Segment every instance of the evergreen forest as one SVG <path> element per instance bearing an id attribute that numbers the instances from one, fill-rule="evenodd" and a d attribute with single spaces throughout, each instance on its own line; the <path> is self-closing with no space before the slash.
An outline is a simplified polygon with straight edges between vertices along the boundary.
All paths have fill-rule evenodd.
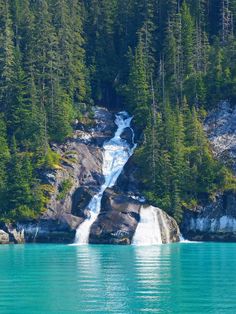
<path id="1" fill-rule="evenodd" d="M 61 157 L 51 150 L 51 143 L 62 143 L 72 135 L 75 120 L 82 121 L 91 114 L 92 105 L 100 105 L 115 111 L 123 109 L 134 115 L 134 125 L 139 138 L 139 145 L 133 157 L 139 171 L 136 179 L 140 181 L 141 191 L 151 203 L 165 210 L 180 222 L 184 208 L 195 209 L 197 205 L 210 200 L 218 192 L 236 188 L 236 181 L 229 169 L 214 158 L 203 128 L 203 122 L 208 112 L 216 108 L 221 101 L 227 100 L 232 104 L 236 104 L 236 0 L 12 0 L 0 0 L 0 220 L 36 219 L 44 210 L 47 203 L 47 188 L 41 180 L 41 172 L 59 167 Z"/>

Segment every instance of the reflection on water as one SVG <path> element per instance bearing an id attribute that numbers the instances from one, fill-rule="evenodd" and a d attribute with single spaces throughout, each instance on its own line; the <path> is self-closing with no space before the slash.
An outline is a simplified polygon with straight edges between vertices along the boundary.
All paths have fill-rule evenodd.
<path id="1" fill-rule="evenodd" d="M 21 314 L 44 313 L 50 314 L 79 313 L 146 313 L 202 313 L 221 314 L 236 313 L 236 302 L 235 298 L 236 288 L 235 278 L 236 262 L 236 244 L 214 243 L 190 244 L 176 244 L 145 247 L 126 246 L 76 246 L 42 245 L 8 246 L 0 247 L 0 313 Z"/>
<path id="2" fill-rule="evenodd" d="M 160 255 L 161 253 L 161 246 L 153 246 L 155 247 L 150 247 L 144 250 L 142 247 L 135 247 L 134 251 L 135 261 L 135 271 L 137 292 L 136 296 L 139 300 L 143 309 L 157 313 L 160 308 L 152 305 L 153 301 L 158 305 L 160 298 L 155 297 L 160 289 L 161 281 L 163 280 L 165 281 L 169 279 L 165 278 L 162 278 L 161 271 Z"/>

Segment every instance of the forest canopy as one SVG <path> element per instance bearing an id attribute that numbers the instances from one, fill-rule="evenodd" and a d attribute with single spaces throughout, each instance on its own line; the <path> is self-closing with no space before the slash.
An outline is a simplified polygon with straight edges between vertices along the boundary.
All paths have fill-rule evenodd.
<path id="1" fill-rule="evenodd" d="M 230 171 L 214 159 L 202 127 L 202 122 L 207 112 L 213 109 L 223 100 L 229 100 L 232 104 L 236 102 L 236 41 L 234 33 L 236 26 L 236 0 L 30 0 L 0 0 L 0 167 L 0 219 L 16 219 L 37 218 L 47 205 L 47 194 L 40 178 L 41 172 L 56 166 L 60 157 L 49 148 L 52 142 L 61 143 L 73 133 L 73 120 L 84 118 L 94 103 L 114 109 L 124 108 L 134 115 L 135 126 L 142 142 L 134 157 L 140 170 L 139 178 L 143 192 L 149 200 L 166 210 L 180 220 L 183 207 L 193 208 L 198 203 L 211 197 L 216 191 L 234 187 L 235 183 Z"/>

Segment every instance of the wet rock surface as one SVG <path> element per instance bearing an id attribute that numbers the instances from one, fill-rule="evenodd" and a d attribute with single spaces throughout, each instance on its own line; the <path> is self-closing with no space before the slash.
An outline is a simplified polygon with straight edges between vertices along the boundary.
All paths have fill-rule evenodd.
<path id="1" fill-rule="evenodd" d="M 205 121 L 205 129 L 208 135 L 208 137 L 211 143 L 212 149 L 216 157 L 226 164 L 232 168 L 236 175 L 236 107 L 226 101 L 221 103 L 220 103 L 218 108 L 209 114 Z"/>
<path id="2" fill-rule="evenodd" d="M 178 225 L 174 218 L 170 217 L 167 213 L 162 210 L 158 208 L 156 208 L 157 213 L 158 217 L 159 225 L 160 225 L 161 233 L 162 243 L 172 243 L 179 242 L 180 240 L 180 233 Z"/>
<path id="3" fill-rule="evenodd" d="M 119 191 L 122 193 L 139 196 L 141 197 L 139 183 L 137 179 L 137 165 L 134 161 L 134 156 L 131 156 L 131 157 L 128 161 L 123 170 L 117 181 L 116 187 L 117 191 Z"/>
<path id="4" fill-rule="evenodd" d="M 125 195 L 115 193 L 112 189 L 107 189 L 103 196 L 102 200 L 101 211 L 97 219 L 91 228 L 89 242 L 95 244 L 101 243 L 104 244 L 131 244 L 133 236 L 140 218 L 139 211 L 142 204 Z"/>
<path id="5" fill-rule="evenodd" d="M 142 202 L 124 194 L 117 193 L 112 189 L 107 189 L 102 199 L 101 211 L 97 219 L 91 228 L 89 242 L 93 244 L 120 244 L 127 245 L 131 244 L 138 225 L 141 219 L 140 214 L 141 209 L 148 211 L 150 207 L 149 205 L 144 205 Z M 156 222 L 160 227 L 162 240 L 162 243 L 179 242 L 179 229 L 175 220 L 169 216 L 163 211 L 161 209 L 152 207 L 155 211 L 158 219 Z"/>

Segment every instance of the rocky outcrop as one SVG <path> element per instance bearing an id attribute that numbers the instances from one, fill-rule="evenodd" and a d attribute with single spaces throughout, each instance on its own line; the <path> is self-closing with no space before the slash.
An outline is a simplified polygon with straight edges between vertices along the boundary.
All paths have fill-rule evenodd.
<path id="1" fill-rule="evenodd" d="M 47 190 L 49 201 L 45 212 L 37 221 L 27 221 L 16 224 L 15 230 L 21 233 L 26 242 L 39 242 L 44 243 L 48 242 L 61 243 L 73 243 L 77 227 L 87 218 L 89 214 L 86 207 L 92 197 L 99 189 L 103 182 L 102 167 L 102 146 L 105 140 L 109 139 L 113 134 L 115 129 L 114 118 L 112 114 L 105 109 L 97 107 L 94 111 L 94 118 L 90 124 L 77 124 L 73 138 L 68 139 L 66 143 L 61 145 L 52 144 L 51 148 L 61 156 L 61 165 L 56 170 L 41 174 L 41 179 Z M 67 190 L 64 192 L 63 187 L 66 181 Z M 6 226 L 6 232 L 10 235 L 10 231 Z M 15 239 L 13 242 L 18 243 Z"/>
<path id="2" fill-rule="evenodd" d="M 10 243 L 9 234 L 5 232 L 2 230 L 0 230 L 0 244 L 8 244 Z"/>
<path id="3" fill-rule="evenodd" d="M 97 219 L 91 228 L 89 242 L 95 244 L 99 243 L 106 244 L 122 244 L 126 245 L 132 243 L 134 235 L 140 222 L 140 211 L 144 209 L 147 213 L 151 207 L 153 208 L 157 216 L 157 220 L 153 220 L 153 227 L 155 229 L 160 227 L 161 233 L 162 243 L 179 242 L 179 229 L 176 221 L 159 208 L 155 208 L 148 205 L 144 205 L 141 201 L 125 195 L 114 192 L 112 189 L 108 189 L 105 193 L 102 200 L 102 209 Z"/>
<path id="4" fill-rule="evenodd" d="M 215 156 L 227 165 L 231 167 L 236 174 L 236 106 L 231 106 L 229 102 L 225 101 L 220 103 L 218 108 L 209 114 L 205 121 L 205 129 L 208 135 L 208 137 L 211 143 L 212 149 Z"/>
<path id="5" fill-rule="evenodd" d="M 236 241 L 236 193 L 232 191 L 223 193 L 219 193 L 212 202 L 207 205 L 198 208 L 194 211 L 190 210 L 185 210 L 184 217 L 181 227 L 181 231 L 184 237 L 190 240 L 203 241 Z M 205 131 L 206 131 L 211 144 L 212 150 L 216 158 L 218 159 L 232 169 L 236 175 L 236 107 L 231 106 L 227 101 L 220 103 L 218 108 L 209 114 L 205 121 Z"/>
<path id="6" fill-rule="evenodd" d="M 106 244 L 131 244 L 133 236 L 140 218 L 139 212 L 141 205 L 139 202 L 127 196 L 120 194 L 116 194 L 113 190 L 108 189 L 104 194 L 102 200 L 101 211 L 97 219 L 93 225 L 90 231 L 90 235 L 89 242 L 95 244 L 99 243 Z"/>
<path id="7" fill-rule="evenodd" d="M 70 214 L 64 214 L 57 219 L 41 219 L 37 222 L 33 222 L 25 224 L 18 224 L 17 226 L 19 230 L 24 230 L 25 242 L 52 243 L 73 243 L 77 226 L 84 220 L 74 216 Z"/>
<path id="8" fill-rule="evenodd" d="M 184 237 L 190 240 L 201 241 L 236 241 L 236 197 L 235 193 L 231 192 L 227 192 L 222 195 L 218 195 L 214 201 L 207 206 L 199 208 L 197 211 L 186 211 L 185 213 L 183 222 L 181 227 L 182 233 Z"/>
<path id="9" fill-rule="evenodd" d="M 20 244 L 25 243 L 25 241 L 24 230 L 21 228 L 17 226 L 17 224 L 4 223 L 0 223 L 0 244 L 10 244 L 8 243 Z"/>
<path id="10" fill-rule="evenodd" d="M 0 225 L 0 243 L 22 243 L 26 242 L 49 243 L 73 243 L 78 226 L 91 215 L 87 207 L 92 197 L 100 191 L 101 186 L 105 181 L 102 173 L 103 153 L 103 145 L 105 141 L 113 136 L 115 131 L 114 116 L 106 110 L 101 108 L 95 110 L 94 120 L 86 124 L 77 123 L 73 138 L 68 139 L 63 145 L 52 144 L 51 149 L 61 156 L 61 164 L 54 170 L 41 174 L 41 180 L 46 190 L 49 201 L 46 210 L 38 220 L 19 222 L 13 225 L 7 224 Z M 139 198 L 138 186 L 133 175 L 133 167 L 129 167 L 129 162 L 126 167 L 127 171 L 122 174 L 119 179 L 120 184 L 112 189 L 107 189 L 102 197 L 101 211 L 91 228 L 89 242 L 95 244 L 131 244 L 140 219 L 140 212 L 144 207 L 143 200 Z M 166 243 L 178 241 L 178 227 L 174 220 L 159 209 L 155 209 L 158 218 L 157 227 L 160 225 L 163 240 L 162 243 Z M 133 145 L 133 132 L 128 127 L 120 137 Z M 145 209 L 148 211 L 148 204 Z M 118 186 L 122 185 L 122 189 Z"/>
<path id="11" fill-rule="evenodd" d="M 162 210 L 158 208 L 155 208 L 157 215 L 161 233 L 162 242 L 163 244 L 179 242 L 180 240 L 180 231 L 177 223 L 175 219 L 171 217 L 165 212 Z"/>
<path id="12" fill-rule="evenodd" d="M 130 156 L 132 157 L 129 159 L 117 181 L 117 189 L 123 193 L 128 194 L 136 195 L 137 197 L 141 197 L 140 192 L 140 184 L 137 179 L 137 174 L 138 166 L 135 162 L 134 160 L 134 156 Z"/>

